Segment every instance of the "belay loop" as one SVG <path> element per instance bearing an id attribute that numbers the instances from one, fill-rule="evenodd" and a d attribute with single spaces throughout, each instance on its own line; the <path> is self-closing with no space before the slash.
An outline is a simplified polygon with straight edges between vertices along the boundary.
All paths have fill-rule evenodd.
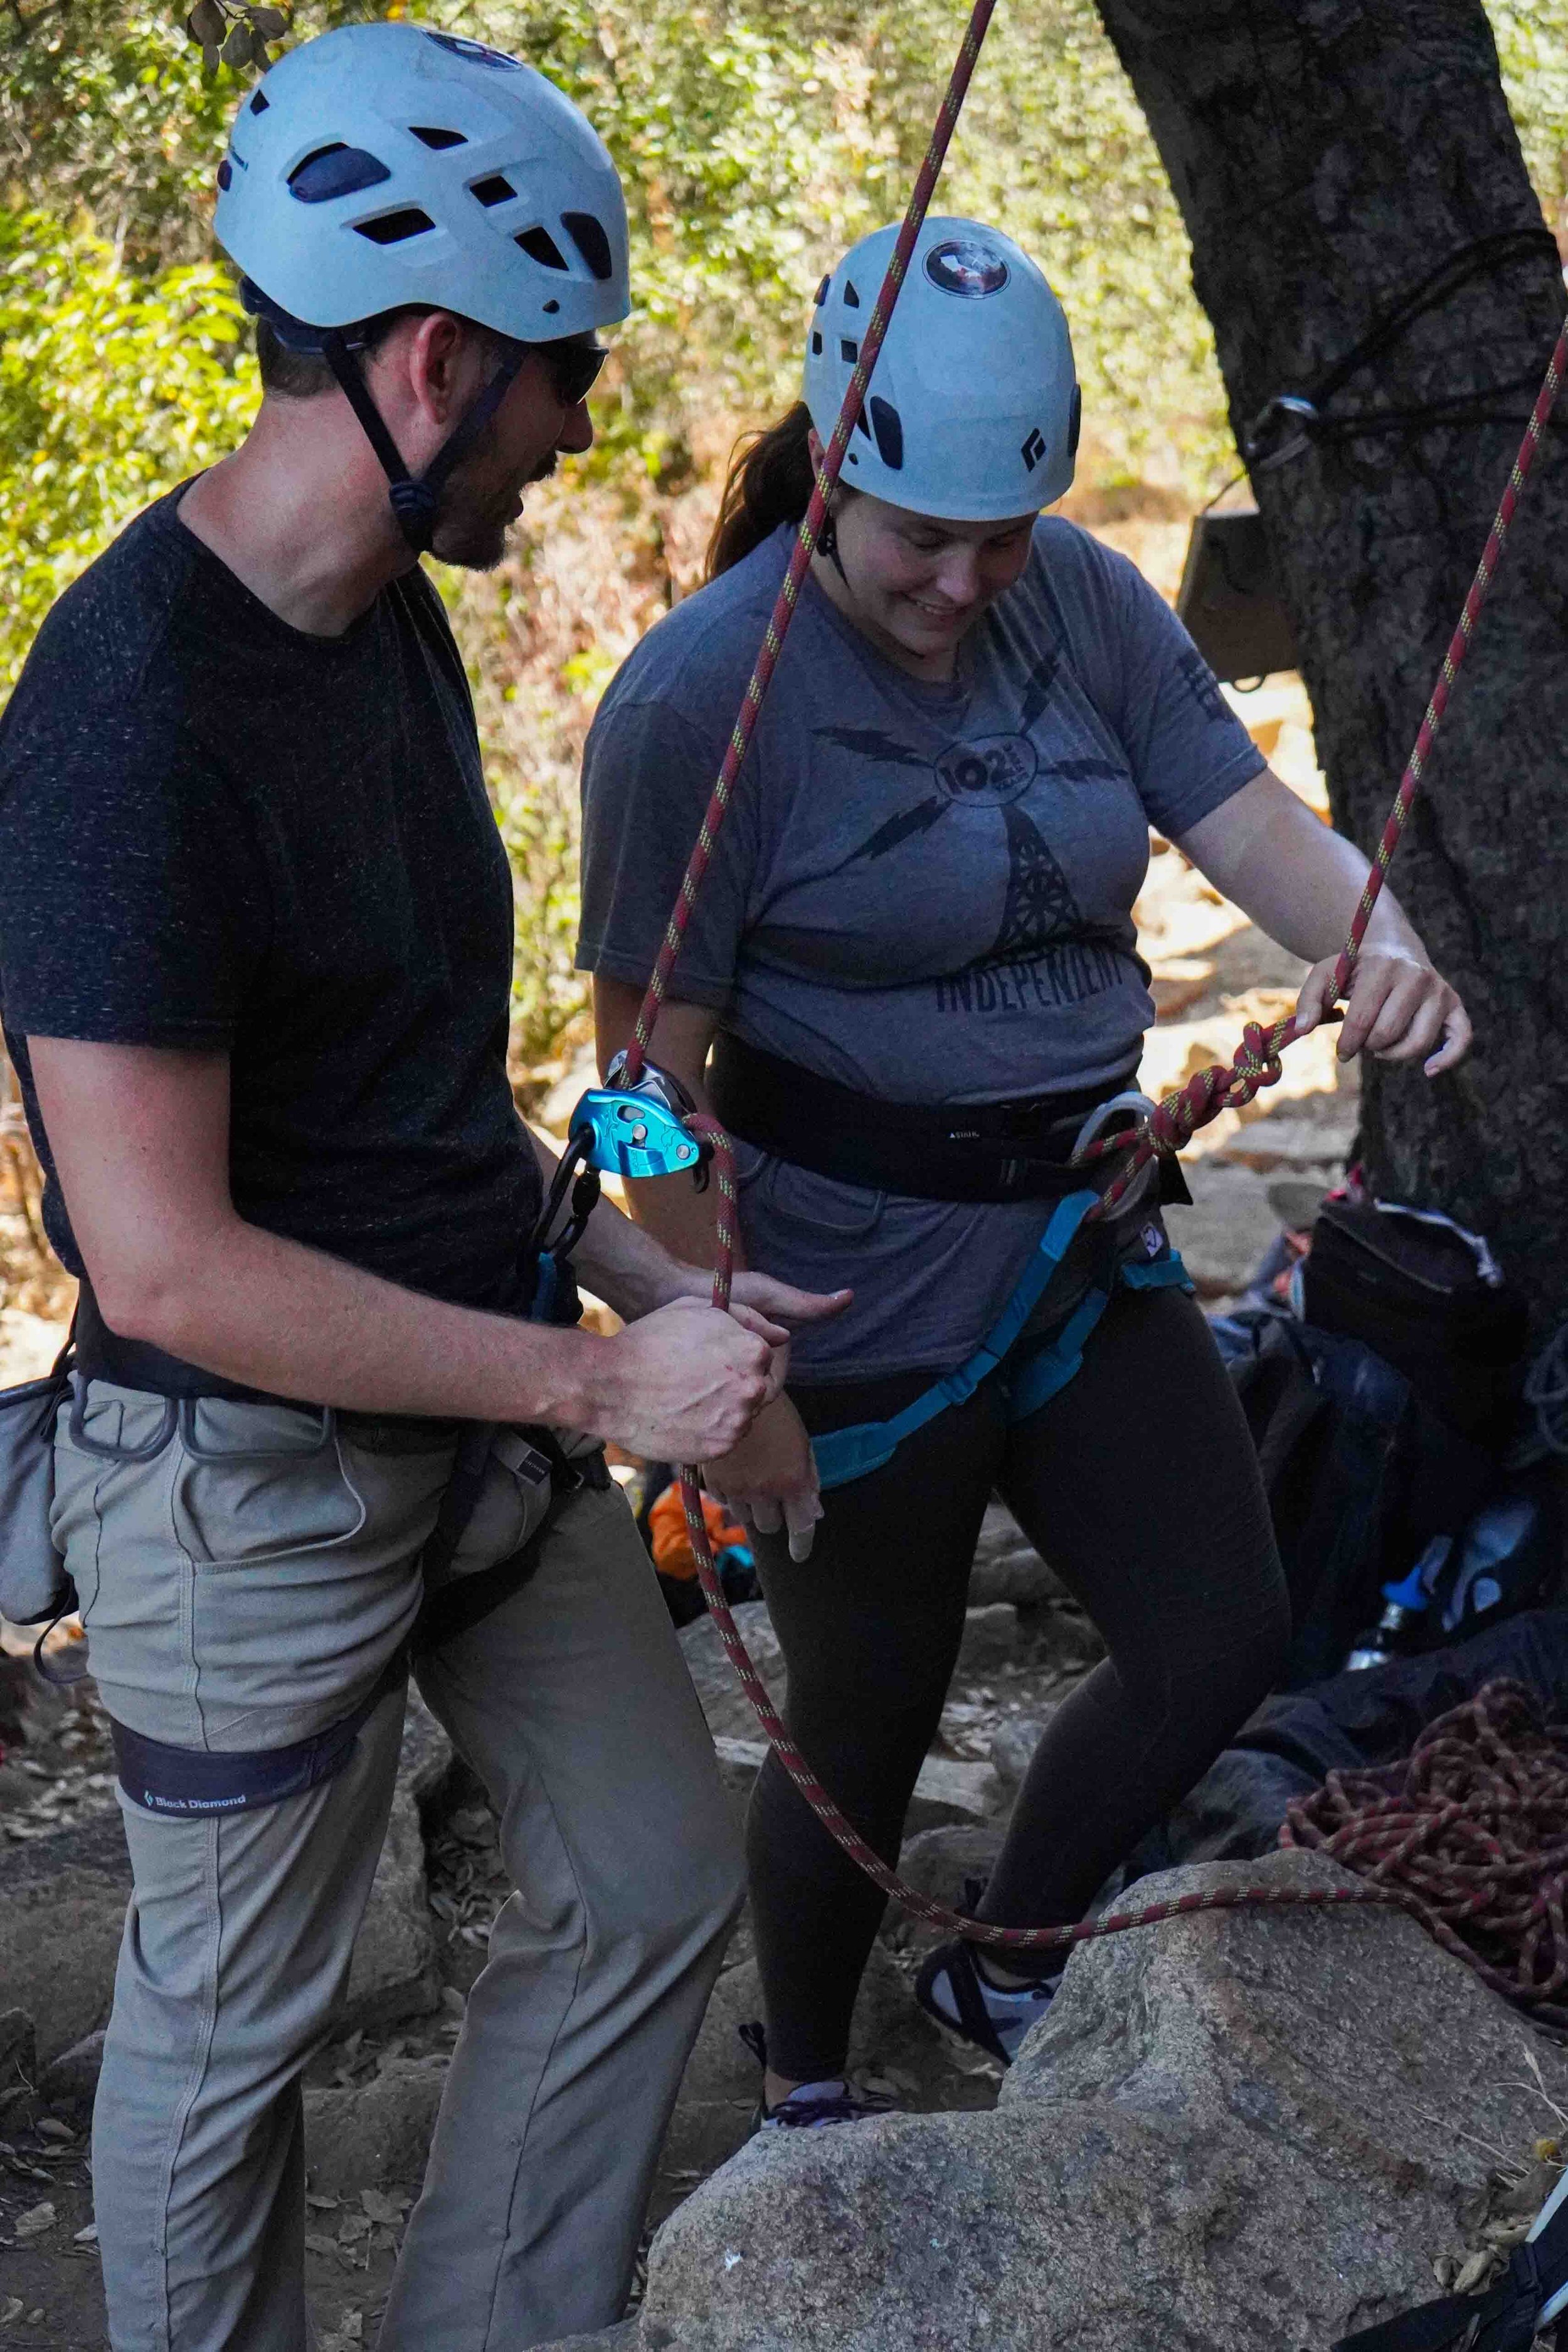
<path id="1" fill-rule="evenodd" d="M 618 1074 L 618 1088 L 585 1094 L 572 1124 L 577 1161 L 617 1147 L 626 1106 L 643 1101 L 647 1052 L 694 908 L 788 631 L 848 445 L 996 3 L 975 0 L 932 134 L 773 608 Z M 784 1771 L 836 1843 L 888 1896 L 942 1933 L 1001 1949 L 1047 1951 L 1198 1911 L 1259 1906 L 1394 1905 L 1422 1916 L 1422 1906 L 1404 1890 L 1370 1882 L 1344 1888 L 1224 1888 L 1067 1927 L 1009 1929 L 955 1913 L 904 1884 L 869 1847 L 840 1811 L 787 1733 L 751 1659 L 724 1596 L 701 1507 L 698 1466 L 687 1465 L 679 1471 L 684 1513 L 702 1591 L 723 1646 Z M 1343 996 L 1492 581 L 1503 544 L 1568 365 L 1568 328 L 1563 323 L 1382 836 L 1334 975 L 1334 996 Z M 1269 1024 L 1247 1023 L 1233 1063 L 1211 1065 L 1163 1101 L 1138 1129 L 1100 1138 L 1084 1156 L 1123 1155 L 1125 1162 L 1084 1221 L 1111 1213 L 1156 1154 L 1173 1154 L 1224 1108 L 1247 1103 L 1281 1076 L 1280 1054 L 1298 1034 L 1293 1016 Z M 719 1192 L 713 1304 L 728 1307 L 735 1252 L 737 1201 L 731 1139 L 711 1118 L 683 1113 L 686 1133 L 710 1157 Z M 595 1164 L 619 1168 L 613 1155 Z"/>

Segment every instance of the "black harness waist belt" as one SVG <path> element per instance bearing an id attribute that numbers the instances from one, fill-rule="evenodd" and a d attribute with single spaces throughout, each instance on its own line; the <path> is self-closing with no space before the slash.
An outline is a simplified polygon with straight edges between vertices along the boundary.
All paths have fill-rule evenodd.
<path id="1" fill-rule="evenodd" d="M 1070 1152 L 1084 1120 L 1098 1107 L 1135 1084 L 1136 1067 L 1089 1087 L 986 1105 L 920 1105 L 883 1102 L 721 1031 L 714 1043 L 709 1077 L 714 1111 L 727 1129 L 753 1147 L 837 1181 L 911 1197 L 948 1202 L 998 1202 L 1027 1199 L 1058 1200 L 1084 1187 L 1085 1171 L 1071 1164 Z M 1188 1197 L 1173 1163 L 1161 1162 L 1163 1201 Z M 1166 1191 L 1168 1167 L 1179 1190 Z"/>

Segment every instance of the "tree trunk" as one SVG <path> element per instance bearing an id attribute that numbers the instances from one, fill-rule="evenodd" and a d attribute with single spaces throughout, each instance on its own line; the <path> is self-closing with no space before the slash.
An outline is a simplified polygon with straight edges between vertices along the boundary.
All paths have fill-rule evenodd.
<path id="1" fill-rule="evenodd" d="M 1193 239 L 1194 289 L 1212 320 L 1237 437 L 1270 396 L 1308 387 L 1452 252 L 1489 232 L 1541 226 L 1479 0 L 1100 0 L 1101 16 L 1146 113 Z M 1438 967 L 1461 989 L 1477 1026 L 1477 1049 L 1463 1071 L 1440 1080 L 1367 1063 L 1363 1153 L 1381 1194 L 1441 1207 L 1489 1236 L 1545 1326 L 1568 1311 L 1568 1254 L 1561 1247 L 1568 1184 L 1568 431 L 1549 433 L 1392 877 Z M 1337 406 L 1410 408 L 1442 394 L 1532 382 L 1486 404 L 1519 422 L 1386 432 L 1351 442 L 1321 440 L 1253 483 L 1296 626 L 1336 822 L 1369 850 L 1381 827 L 1558 329 L 1563 288 L 1544 246 L 1474 277 L 1347 384 Z"/>

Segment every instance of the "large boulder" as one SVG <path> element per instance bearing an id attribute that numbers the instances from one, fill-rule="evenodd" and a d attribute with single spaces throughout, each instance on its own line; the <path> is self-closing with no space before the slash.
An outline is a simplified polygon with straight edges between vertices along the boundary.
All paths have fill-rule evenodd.
<path id="1" fill-rule="evenodd" d="M 1433 2259 L 1463 2242 L 1463 2208 L 1485 2182 L 1494 2149 L 1524 2156 L 1568 2094 L 1568 2059 L 1400 1913 L 1350 1906 L 1194 1914 L 1081 1948 L 1005 2083 L 994 2115 L 902 2116 L 837 2131 L 751 2144 L 666 2222 L 653 2247 L 642 2340 L 650 2352 L 1026 2352 L 1068 2343 L 1079 2352 L 1318 2352 L 1343 2334 L 1434 2293 Z M 1262 1880 L 1290 1888 L 1350 1883 L 1322 1857 L 1285 1853 L 1245 1867 L 1196 1867 L 1142 1883 L 1142 1900 Z"/>

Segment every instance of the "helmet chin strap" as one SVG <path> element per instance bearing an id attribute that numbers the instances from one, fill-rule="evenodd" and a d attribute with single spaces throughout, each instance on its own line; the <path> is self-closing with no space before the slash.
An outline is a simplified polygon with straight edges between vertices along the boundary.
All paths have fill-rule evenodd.
<path id="1" fill-rule="evenodd" d="M 836 516 L 830 512 L 826 517 L 816 537 L 816 551 L 826 557 L 832 562 L 847 592 L 853 595 L 838 547 Z"/>
<path id="2" fill-rule="evenodd" d="M 429 551 L 444 485 L 457 463 L 474 447 L 519 373 L 528 354 L 528 345 L 513 342 L 487 387 L 479 394 L 419 478 L 412 477 L 366 383 L 357 353 L 339 330 L 328 330 L 321 335 L 320 349 L 355 414 L 388 478 L 390 504 L 404 539 L 416 555 Z"/>
<path id="3" fill-rule="evenodd" d="M 265 317 L 288 348 L 323 357 L 354 412 L 388 478 L 390 503 L 404 540 L 416 556 L 430 550 L 443 488 L 458 462 L 474 447 L 521 370 L 531 346 L 502 338 L 505 355 L 489 383 L 477 397 L 419 478 L 412 476 L 365 381 L 360 358 L 366 331 L 363 325 L 325 329 L 313 327 L 281 310 L 247 278 L 241 280 L 240 296 L 247 311 Z"/>

